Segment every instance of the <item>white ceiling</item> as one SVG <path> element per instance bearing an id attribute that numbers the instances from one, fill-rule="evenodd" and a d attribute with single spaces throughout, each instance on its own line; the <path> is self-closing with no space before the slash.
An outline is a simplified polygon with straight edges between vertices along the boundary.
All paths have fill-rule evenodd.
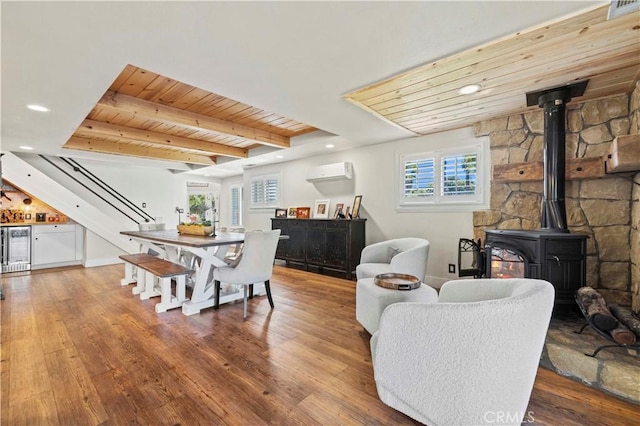
<path id="1" fill-rule="evenodd" d="M 410 137 L 409 133 L 366 112 L 344 100 L 344 94 L 420 65 L 534 26 L 591 8 L 604 2 L 542 1 L 303 2 L 3 2 L 1 6 L 2 151 L 19 151 L 22 145 L 32 146 L 37 153 L 122 162 L 124 157 L 70 151 L 60 149 L 126 64 L 132 64 L 162 75 L 313 126 L 323 131 L 294 138 L 289 149 L 279 152 L 284 158 L 276 159 L 274 152 L 200 169 L 198 173 L 222 177 L 240 173 L 243 165 L 282 161 L 326 153 L 325 144 L 331 143 L 343 149 Z M 130 158 L 135 164 L 184 170 L 186 165 Z M 25 106 L 33 103 L 49 106 L 51 113 L 30 112 Z"/>

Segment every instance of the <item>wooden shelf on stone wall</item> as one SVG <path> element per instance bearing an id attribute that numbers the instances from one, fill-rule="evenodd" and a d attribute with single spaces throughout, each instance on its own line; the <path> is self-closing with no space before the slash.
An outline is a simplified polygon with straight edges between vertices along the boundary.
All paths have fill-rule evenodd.
<path id="1" fill-rule="evenodd" d="M 611 151 L 606 161 L 606 173 L 640 172 L 640 134 L 636 134 L 634 135 L 625 135 L 616 137 L 613 142 L 611 147 Z"/>
<path id="2" fill-rule="evenodd" d="M 539 162 L 533 162 L 506 164 L 495 165 L 493 171 L 493 182 L 498 183 L 520 182 L 543 181 L 544 167 L 542 160 Z M 565 178 L 568 180 L 599 178 L 605 176 L 605 166 L 603 157 L 595 157 L 591 158 L 570 159 L 566 161 L 565 170 Z"/>

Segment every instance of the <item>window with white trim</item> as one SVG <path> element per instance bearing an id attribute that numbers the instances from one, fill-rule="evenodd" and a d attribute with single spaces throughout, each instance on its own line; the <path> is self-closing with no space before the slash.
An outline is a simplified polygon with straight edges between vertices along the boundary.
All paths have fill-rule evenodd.
<path id="1" fill-rule="evenodd" d="M 397 209 L 401 211 L 458 210 L 464 210 L 488 208 L 488 182 L 485 182 L 485 171 L 489 165 L 484 163 L 488 159 L 481 144 L 460 147 L 455 149 L 441 150 L 417 154 L 405 154 L 398 157 L 397 174 L 398 178 L 397 201 Z"/>
<path id="2" fill-rule="evenodd" d="M 243 185 L 239 184 L 230 186 L 230 226 L 243 226 L 243 218 L 242 214 L 243 208 Z"/>
<path id="3" fill-rule="evenodd" d="M 277 173 L 270 175 L 266 175 L 253 177 L 250 181 L 250 209 L 272 208 L 276 208 L 279 206 L 280 194 L 280 177 Z"/>

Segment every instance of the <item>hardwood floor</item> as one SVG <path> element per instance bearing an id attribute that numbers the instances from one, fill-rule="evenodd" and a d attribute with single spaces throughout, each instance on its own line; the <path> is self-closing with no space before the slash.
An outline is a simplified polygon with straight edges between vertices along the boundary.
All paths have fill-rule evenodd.
<path id="1" fill-rule="evenodd" d="M 273 424 L 335 425 L 416 424 L 413 420 L 379 402 L 372 373 L 368 335 L 355 320 L 355 282 L 276 266 L 271 284 L 276 308 L 272 312 L 264 295 L 250 301 L 248 320 L 242 321 L 242 302 L 223 306 L 217 311 L 209 309 L 188 318 L 178 309 L 161 314 L 154 313 L 155 300 L 141 301 L 131 294 L 131 287 L 120 287 L 123 265 L 68 269 L 2 277 L 7 299 L 1 302 L 1 425 L 181 424 L 208 424 L 250 425 Z M 540 370 L 529 408 L 534 425 L 614 425 L 637 424 L 637 407 L 545 370 Z"/>

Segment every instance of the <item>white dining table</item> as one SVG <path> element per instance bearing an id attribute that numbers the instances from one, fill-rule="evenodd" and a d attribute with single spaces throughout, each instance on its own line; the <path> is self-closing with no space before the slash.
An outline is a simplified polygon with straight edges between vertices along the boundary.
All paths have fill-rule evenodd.
<path id="1" fill-rule="evenodd" d="M 209 280 L 213 268 L 228 265 L 224 260 L 229 245 L 244 243 L 244 233 L 216 232 L 216 236 L 205 236 L 181 234 L 174 230 L 153 230 L 151 231 L 121 231 L 120 233 L 129 237 L 141 245 L 141 252 L 155 251 L 161 257 L 176 263 L 183 263 L 183 252 L 189 252 L 201 260 L 196 268 L 193 290 L 190 300 L 182 304 L 182 314 L 191 315 L 199 313 L 201 309 L 207 308 L 214 305 L 214 282 Z M 226 289 L 220 296 L 220 304 L 242 299 L 243 295 L 241 289 Z M 265 294 L 264 284 L 257 283 L 253 291 L 257 294 Z"/>

